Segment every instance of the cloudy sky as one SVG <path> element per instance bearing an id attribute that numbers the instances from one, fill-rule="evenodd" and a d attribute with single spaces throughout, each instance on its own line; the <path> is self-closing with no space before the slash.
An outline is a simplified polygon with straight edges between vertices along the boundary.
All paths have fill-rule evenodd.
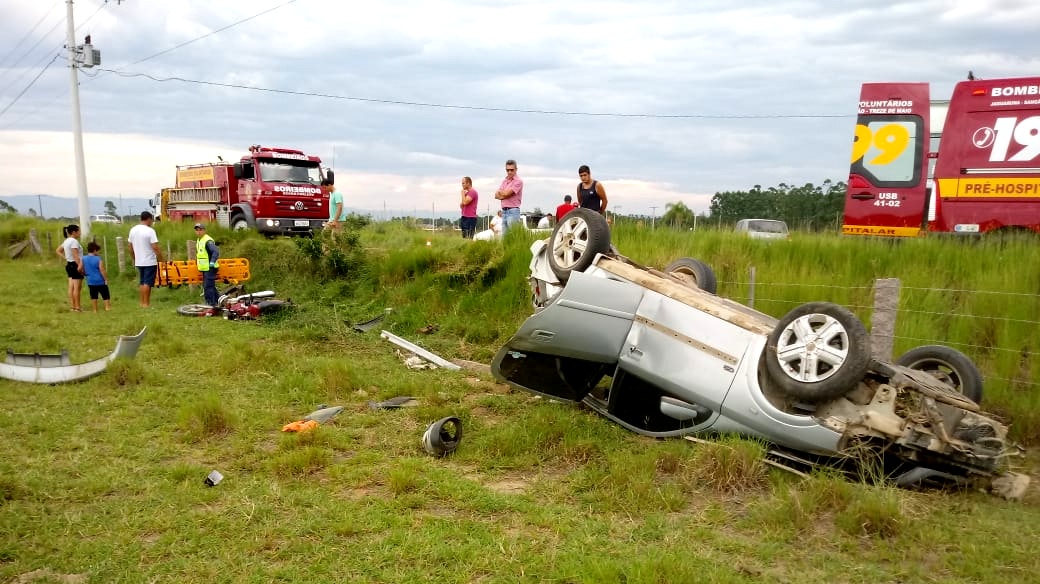
<path id="1" fill-rule="evenodd" d="M 980 78 L 1040 75 L 1040 3 L 1035 0 L 800 1 L 790 0 L 493 1 L 473 0 L 350 2 L 327 0 L 109 0 L 75 0 L 78 44 L 87 33 L 102 52 L 102 66 L 80 73 L 80 94 L 90 196 L 148 196 L 173 181 L 175 165 L 237 159 L 252 144 L 298 148 L 319 156 L 337 171 L 337 183 L 354 208 L 415 210 L 420 214 L 456 208 L 459 177 L 472 175 L 485 211 L 503 175 L 503 161 L 515 157 L 525 184 L 524 208 L 551 208 L 575 189 L 577 166 L 587 163 L 606 187 L 611 206 L 623 213 L 663 214 L 666 204 L 680 201 L 698 211 L 706 210 L 713 192 L 845 179 L 860 83 L 884 81 L 930 81 L 934 99 L 945 98 L 970 69 Z M 26 194 L 76 195 L 69 74 L 63 51 L 66 7 L 65 0 L 0 0 L 0 196 Z"/>

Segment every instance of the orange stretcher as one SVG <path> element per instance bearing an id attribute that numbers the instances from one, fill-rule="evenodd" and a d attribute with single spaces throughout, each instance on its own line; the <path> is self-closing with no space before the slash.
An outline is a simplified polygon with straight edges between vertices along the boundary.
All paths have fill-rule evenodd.
<path id="1" fill-rule="evenodd" d="M 197 269 L 196 260 L 180 261 L 159 262 L 158 267 L 155 286 L 178 286 L 184 284 L 196 284 L 201 285 L 203 281 L 203 274 Z M 243 281 L 249 280 L 250 276 L 249 260 L 244 258 L 220 258 L 218 262 L 217 281 L 227 284 L 236 284 Z"/>

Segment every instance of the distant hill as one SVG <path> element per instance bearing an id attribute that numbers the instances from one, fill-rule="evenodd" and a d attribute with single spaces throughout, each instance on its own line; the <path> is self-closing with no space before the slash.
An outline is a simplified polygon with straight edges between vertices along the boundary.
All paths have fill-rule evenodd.
<path id="1" fill-rule="evenodd" d="M 20 195 L 0 196 L 0 199 L 15 208 L 21 214 L 29 214 L 30 208 L 45 218 L 65 218 L 76 219 L 79 215 L 77 199 L 42 194 L 40 195 Z M 116 206 L 117 215 L 139 215 L 142 210 L 151 210 L 148 197 L 125 197 L 121 199 L 117 196 L 89 196 L 89 214 L 100 214 L 105 213 L 104 203 L 111 200 Z"/>

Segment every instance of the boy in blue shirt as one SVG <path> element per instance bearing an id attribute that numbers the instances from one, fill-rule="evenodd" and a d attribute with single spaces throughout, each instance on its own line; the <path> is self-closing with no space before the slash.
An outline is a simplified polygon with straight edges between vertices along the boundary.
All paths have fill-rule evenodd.
<path id="1" fill-rule="evenodd" d="M 111 309 L 109 288 L 107 284 L 107 274 L 102 259 L 97 254 L 101 247 L 95 242 L 89 242 L 87 248 L 88 254 L 82 258 L 84 271 L 94 312 L 98 312 L 98 298 L 99 294 L 104 301 L 105 309 L 107 312 Z"/>

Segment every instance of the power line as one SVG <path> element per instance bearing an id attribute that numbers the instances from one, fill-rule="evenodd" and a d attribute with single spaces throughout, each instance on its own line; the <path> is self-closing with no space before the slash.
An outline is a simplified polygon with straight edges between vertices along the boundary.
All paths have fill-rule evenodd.
<path id="1" fill-rule="evenodd" d="M 60 55 L 55 55 L 40 71 L 18 95 L 14 99 L 11 103 L 0 112 L 0 118 L 28 91 L 56 59 Z M 75 30 L 78 31 L 89 22 L 106 6 L 108 0 L 104 0 L 87 19 L 77 26 Z M 55 28 L 63 22 L 59 21 L 56 25 L 49 30 L 26 54 L 31 53 Z M 61 93 L 46 102 L 48 104 L 65 93 Z M 20 77 L 19 75 L 12 83 L 5 87 L 4 91 Z M 46 58 L 46 54 L 44 58 L 37 62 L 37 66 Z M 65 44 L 61 44 L 56 50 L 60 50 Z M 64 47 L 68 50 L 73 50 L 73 47 Z M 4 129 L 11 127 L 9 123 Z"/>
<path id="2" fill-rule="evenodd" d="M 203 35 L 174 46 L 120 67 L 118 71 L 106 70 L 107 71 L 117 73 L 126 67 L 141 63 L 183 47 L 219 33 L 288 5 L 296 2 L 298 0 L 289 0 L 283 3 L 215 30 Z"/>
<path id="3" fill-rule="evenodd" d="M 4 58 L 0 62 L 0 68 L 3 68 L 7 61 L 34 32 L 59 4 L 60 4 L 61 0 L 59 0 L 52 5 L 29 31 L 21 38 Z M 12 65 L 12 67 L 18 64 L 17 62 Z"/>
<path id="4" fill-rule="evenodd" d="M 14 69 L 21 61 L 23 59 L 31 53 L 52 33 L 64 22 L 60 20 L 39 39 L 39 40 L 10 66 L 9 70 L 14 71 Z M 28 69 L 15 76 L 0 92 L 3 93 L 22 78 Z M 39 61 L 42 62 L 43 58 Z"/>
<path id="5" fill-rule="evenodd" d="M 856 117 L 852 114 L 670 114 L 599 112 L 533 109 L 450 104 L 349 96 L 281 89 L 190 79 L 179 77 L 157 77 L 144 73 L 131 73 L 108 69 L 97 68 L 101 71 L 112 73 L 125 77 L 142 77 L 158 82 L 178 81 L 184 83 L 289 95 L 303 96 L 381 104 L 446 109 L 469 110 L 546 115 L 631 118 L 676 119 L 800 119 L 843 118 Z"/>
<path id="6" fill-rule="evenodd" d="M 56 59 L 61 55 L 55 54 L 51 61 L 47 63 L 22 91 L 2 110 L 0 110 L 0 117 L 2 117 L 9 109 L 15 105 L 18 101 L 35 83 Z"/>

